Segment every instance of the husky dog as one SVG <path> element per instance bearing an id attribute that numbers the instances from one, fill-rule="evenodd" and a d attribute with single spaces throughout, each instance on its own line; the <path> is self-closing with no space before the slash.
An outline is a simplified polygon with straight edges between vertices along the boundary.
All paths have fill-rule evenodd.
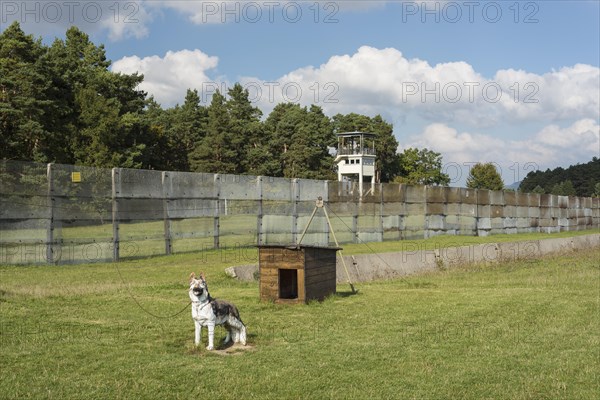
<path id="1" fill-rule="evenodd" d="M 195 325 L 195 345 L 199 347 L 201 340 L 201 330 L 202 326 L 207 326 L 208 330 L 208 343 L 207 350 L 214 350 L 214 329 L 215 325 L 224 325 L 228 332 L 224 343 L 230 342 L 246 344 L 246 328 L 240 318 L 238 309 L 232 304 L 225 301 L 215 299 L 210 296 L 204 274 L 202 272 L 198 279 L 193 271 L 190 276 L 190 282 L 189 295 L 192 305 L 192 315 Z"/>

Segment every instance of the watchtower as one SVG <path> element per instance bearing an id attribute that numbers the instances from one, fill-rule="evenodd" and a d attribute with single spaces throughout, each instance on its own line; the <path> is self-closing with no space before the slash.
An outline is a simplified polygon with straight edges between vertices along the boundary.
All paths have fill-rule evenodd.
<path id="1" fill-rule="evenodd" d="M 338 181 L 342 182 L 346 181 L 359 182 L 359 192 L 363 194 L 363 182 L 375 184 L 376 169 L 375 160 L 376 160 L 375 141 L 375 134 L 363 132 L 344 132 L 337 134 L 338 138 L 338 146 L 337 155 L 335 161 L 338 167 Z"/>

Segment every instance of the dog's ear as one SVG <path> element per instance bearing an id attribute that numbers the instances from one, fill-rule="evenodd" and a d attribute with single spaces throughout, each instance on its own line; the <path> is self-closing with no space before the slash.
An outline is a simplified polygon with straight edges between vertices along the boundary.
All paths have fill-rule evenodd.
<path id="1" fill-rule="evenodd" d="M 196 276 L 194 272 L 191 272 L 190 276 L 189 277 L 190 282 L 196 278 Z"/>
<path id="2" fill-rule="evenodd" d="M 206 282 L 206 280 L 205 276 L 203 272 L 201 272 L 200 276 L 202 280 L 202 281 Z"/>

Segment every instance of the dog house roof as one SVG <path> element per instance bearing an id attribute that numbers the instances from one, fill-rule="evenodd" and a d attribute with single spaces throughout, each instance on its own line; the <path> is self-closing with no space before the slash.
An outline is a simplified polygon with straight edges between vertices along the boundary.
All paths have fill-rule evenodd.
<path id="1" fill-rule="evenodd" d="M 321 246 L 313 245 L 306 245 L 302 244 L 300 245 L 286 244 L 288 245 L 280 244 L 262 244 L 257 246 L 259 248 L 284 248 L 292 250 L 296 250 L 302 248 L 313 248 L 331 250 L 341 250 L 344 248 L 338 247 Z"/>

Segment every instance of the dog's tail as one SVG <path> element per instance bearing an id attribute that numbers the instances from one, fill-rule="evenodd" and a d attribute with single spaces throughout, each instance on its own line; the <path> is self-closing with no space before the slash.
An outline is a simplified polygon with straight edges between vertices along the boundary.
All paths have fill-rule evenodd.
<path id="1" fill-rule="evenodd" d="M 236 306 L 232 305 L 232 315 L 236 318 L 245 326 L 244 322 L 243 321 L 240 316 L 239 311 Z"/>

